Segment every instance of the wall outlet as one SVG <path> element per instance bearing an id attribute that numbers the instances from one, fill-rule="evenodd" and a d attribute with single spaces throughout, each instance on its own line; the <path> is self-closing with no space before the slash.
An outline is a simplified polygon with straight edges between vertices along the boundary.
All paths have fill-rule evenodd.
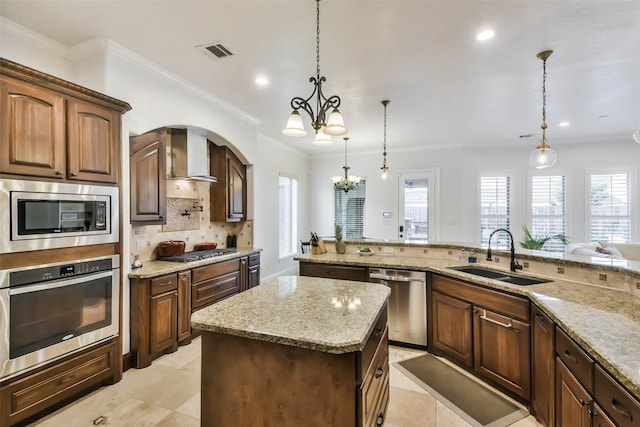
<path id="1" fill-rule="evenodd" d="M 564 274 L 565 272 L 564 268 L 562 267 L 558 267 L 557 269 L 557 273 L 560 274 Z"/>
<path id="2" fill-rule="evenodd" d="M 599 274 L 599 280 L 602 281 L 606 281 L 607 279 L 607 275 L 605 274 Z"/>

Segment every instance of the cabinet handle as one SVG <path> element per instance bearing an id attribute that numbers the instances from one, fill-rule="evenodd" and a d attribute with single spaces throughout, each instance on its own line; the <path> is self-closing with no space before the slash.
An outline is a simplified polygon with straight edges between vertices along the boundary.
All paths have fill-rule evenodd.
<path id="1" fill-rule="evenodd" d="M 161 215 L 158 216 L 159 219 L 163 219 L 164 217 Z"/>
<path id="2" fill-rule="evenodd" d="M 579 363 L 577 361 L 577 358 L 571 354 L 568 350 L 569 349 L 565 349 L 564 354 L 568 359 L 575 363 Z"/>
<path id="3" fill-rule="evenodd" d="M 590 408 L 587 412 L 588 412 L 589 416 L 593 418 L 593 417 L 598 416 L 598 413 Z"/>
<path id="4" fill-rule="evenodd" d="M 378 367 L 376 371 L 374 376 L 376 379 L 381 377 L 384 373 L 384 369 L 382 367 Z"/>
<path id="5" fill-rule="evenodd" d="M 72 177 L 76 177 L 78 174 L 75 172 L 74 172 L 70 174 Z"/>
<path id="6" fill-rule="evenodd" d="M 581 407 L 586 405 L 588 403 L 586 402 L 580 398 L 578 400 Z"/>
<path id="7" fill-rule="evenodd" d="M 486 316 L 487 312 L 485 309 L 483 315 L 480 316 L 481 319 L 498 325 L 507 328 L 511 328 L 513 327 L 512 320 L 514 319 L 508 318 L 509 323 L 507 324 L 497 321 Z"/>
<path id="8" fill-rule="evenodd" d="M 162 287 L 167 286 L 172 284 L 172 282 L 170 281 L 168 282 L 166 282 L 158 284 L 157 286 Z"/>
<path id="9" fill-rule="evenodd" d="M 614 398 L 611 399 L 611 404 L 615 410 L 630 421 L 633 421 L 631 413 Z"/>
<path id="10" fill-rule="evenodd" d="M 55 385 L 60 386 L 64 384 L 72 381 L 75 380 L 76 376 L 77 375 L 73 374 L 65 378 L 63 378 L 57 381 Z"/>
<path id="11" fill-rule="evenodd" d="M 383 332 L 383 329 L 381 328 L 377 328 L 374 334 L 375 337 L 377 338 L 381 336 Z"/>
<path id="12" fill-rule="evenodd" d="M 65 174 L 61 171 L 56 171 L 55 174 L 59 176 L 61 176 Z"/>
<path id="13" fill-rule="evenodd" d="M 382 413 L 380 413 L 376 421 L 376 425 L 377 427 L 381 427 L 384 423 L 384 414 Z"/>

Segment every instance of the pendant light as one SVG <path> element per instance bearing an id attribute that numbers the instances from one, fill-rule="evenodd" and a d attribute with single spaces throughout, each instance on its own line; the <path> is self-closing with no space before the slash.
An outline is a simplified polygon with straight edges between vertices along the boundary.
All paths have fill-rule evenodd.
<path id="1" fill-rule="evenodd" d="M 384 182 L 388 182 L 392 179 L 392 175 L 387 164 L 386 160 L 387 156 L 386 139 L 387 115 L 387 106 L 390 101 L 388 100 L 381 101 L 384 108 L 384 126 L 383 149 L 383 164 L 380 170 L 379 175 L 380 179 Z"/>
<path id="2" fill-rule="evenodd" d="M 547 124 L 546 123 L 546 79 L 547 75 L 546 70 L 546 61 L 553 52 L 552 50 L 546 50 L 537 54 L 537 57 L 543 61 L 543 84 L 542 89 L 543 97 L 542 120 L 541 128 L 542 130 L 542 137 L 541 142 L 531 154 L 529 161 L 531 166 L 537 169 L 543 169 L 554 165 L 556 161 L 556 152 L 547 144 L 546 135 Z"/>
<path id="3" fill-rule="evenodd" d="M 359 187 L 360 177 L 351 175 L 348 174 L 350 168 L 349 167 L 347 161 L 347 143 L 349 139 L 348 137 L 344 137 L 345 145 L 345 163 L 343 167 L 344 172 L 344 176 L 336 176 L 332 177 L 333 184 L 335 190 L 347 192 L 353 190 L 357 190 Z"/>
<path id="4" fill-rule="evenodd" d="M 307 135 L 302 118 L 299 113 L 300 108 L 310 116 L 312 126 L 316 133 L 322 132 L 329 137 L 322 136 L 320 140 L 336 136 L 344 135 L 349 131 L 344 125 L 344 120 L 338 108 L 340 106 L 341 100 L 339 96 L 335 95 L 326 98 L 322 91 L 322 83 L 326 81 L 325 77 L 320 75 L 320 55 L 319 51 L 320 43 L 320 0 L 316 0 L 316 76 L 312 77 L 308 80 L 315 86 L 309 98 L 293 97 L 290 104 L 293 110 L 282 133 L 288 136 L 294 136 L 298 137 Z M 316 97 L 312 102 L 316 104 L 317 114 L 313 111 L 313 108 L 309 101 Z M 329 109 L 332 109 L 331 113 L 327 116 Z"/>

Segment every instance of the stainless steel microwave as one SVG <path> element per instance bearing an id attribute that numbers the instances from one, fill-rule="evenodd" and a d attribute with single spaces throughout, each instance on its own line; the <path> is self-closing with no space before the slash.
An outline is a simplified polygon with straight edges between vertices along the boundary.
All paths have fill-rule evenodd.
<path id="1" fill-rule="evenodd" d="M 17 252 L 98 244 L 118 242 L 119 230 L 118 199 L 118 188 L 114 187 L 78 184 L 2 179 L 0 183 L 0 205 L 10 207 L 0 212 L 0 253 Z"/>

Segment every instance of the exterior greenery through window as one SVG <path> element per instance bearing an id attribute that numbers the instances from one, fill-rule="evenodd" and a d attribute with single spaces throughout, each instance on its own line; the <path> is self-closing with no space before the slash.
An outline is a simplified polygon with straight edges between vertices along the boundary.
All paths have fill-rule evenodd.
<path id="1" fill-rule="evenodd" d="M 590 174 L 590 221 L 589 228 L 591 242 L 607 242 L 622 243 L 630 241 L 631 233 L 630 173 L 612 173 L 610 174 Z"/>
<path id="2" fill-rule="evenodd" d="M 510 229 L 511 222 L 510 197 L 510 176 L 484 176 L 480 178 L 480 238 L 482 247 L 487 247 L 490 234 L 495 230 L 499 228 Z M 492 239 L 492 248 L 498 248 L 505 249 L 509 247 L 510 243 L 507 233 L 496 233 Z"/>
<path id="3" fill-rule="evenodd" d="M 296 178 L 283 175 L 279 175 L 279 226 L 278 230 L 279 236 L 279 258 L 283 258 L 295 255 L 297 252 L 297 204 L 298 182 Z"/>
<path id="4" fill-rule="evenodd" d="M 565 176 L 532 176 L 530 193 L 531 197 L 530 203 L 531 215 L 531 235 L 535 238 L 551 238 L 544 243 L 543 249 L 552 252 L 564 252 L 565 246 L 561 239 L 550 237 L 561 235 L 566 237 L 566 180 Z"/>
<path id="5" fill-rule="evenodd" d="M 342 225 L 343 229 L 343 239 L 358 239 L 364 237 L 365 223 L 364 224 L 365 211 L 366 180 L 360 181 L 358 190 L 352 190 L 346 193 L 340 190 L 334 190 L 335 213 L 334 220 L 335 225 Z"/>

